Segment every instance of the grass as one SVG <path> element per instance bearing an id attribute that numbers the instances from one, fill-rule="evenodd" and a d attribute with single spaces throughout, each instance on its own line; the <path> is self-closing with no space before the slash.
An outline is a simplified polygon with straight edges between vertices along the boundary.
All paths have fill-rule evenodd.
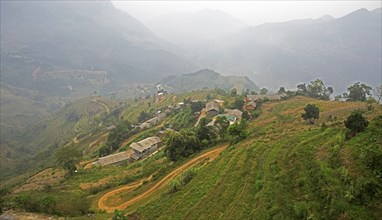
<path id="1" fill-rule="evenodd" d="M 382 146 L 382 121 L 372 120 L 382 114 L 382 109 L 378 106 L 367 112 L 365 103 L 338 102 L 322 101 L 304 97 L 296 97 L 289 100 L 278 102 L 264 103 L 261 116 L 249 122 L 247 130 L 248 138 L 228 148 L 211 162 L 200 164 L 191 180 L 171 193 L 164 187 L 128 208 L 126 211 L 143 219 L 316 219 L 382 219 L 382 205 L 378 199 L 379 193 L 372 191 L 382 185 L 381 181 L 375 173 L 377 169 L 371 167 L 369 161 L 378 161 L 381 149 L 375 146 Z M 169 172 L 191 158 L 172 163 L 165 159 L 164 151 L 162 151 L 152 157 L 130 164 L 82 170 L 59 184 L 52 186 L 52 190 L 60 191 L 53 194 L 58 199 L 67 193 L 70 200 L 80 197 L 92 202 L 90 209 L 97 211 L 97 199 L 112 188 L 146 178 L 153 175 L 153 179 L 133 190 L 119 194 L 106 202 L 110 205 L 118 205 L 144 192 L 156 183 Z M 365 115 L 371 122 L 366 131 L 349 140 L 345 139 L 346 130 L 342 121 L 357 107 L 366 110 Z M 313 126 L 302 120 L 301 114 L 307 103 L 319 105 L 321 116 Z M 148 100 L 138 100 L 136 104 L 132 104 L 123 115 L 131 117 L 135 114 L 139 114 L 140 110 L 133 110 L 135 105 L 140 106 Z M 162 103 L 152 104 L 156 108 L 168 102 L 178 101 L 188 97 L 187 95 L 168 96 Z M 78 146 L 86 146 L 101 136 L 93 135 L 82 139 Z M 140 138 L 156 131 L 153 127 L 135 138 Z M 110 218 L 112 215 L 99 212 L 97 218 Z M 81 184 L 93 184 L 90 189 L 80 190 Z M 47 192 L 36 191 L 36 198 Z M 320 125 L 324 122 L 328 125 L 324 130 Z M 338 119 L 329 120 L 329 115 L 334 116 Z M 199 97 L 205 96 L 204 92 L 198 92 Z M 291 117 L 284 121 L 282 115 Z M 62 207 L 70 207 L 65 202 Z"/>
<path id="2" fill-rule="evenodd" d="M 357 185 L 358 193 L 363 192 L 365 185 L 374 183 L 377 179 L 372 180 L 370 169 L 364 166 L 362 160 L 353 155 L 361 155 L 362 144 L 370 147 L 378 143 L 382 143 L 381 130 L 375 130 L 375 125 L 371 125 L 368 131 L 348 141 L 344 139 L 344 128 L 343 123 L 328 123 L 328 129 L 322 130 L 319 125 L 310 126 L 305 122 L 298 119 L 304 106 L 310 102 L 319 105 L 322 115 L 335 114 L 339 118 L 345 118 L 353 109 L 366 107 L 364 103 L 347 103 L 327 102 L 301 97 L 286 101 L 264 104 L 265 113 L 253 122 L 249 128 L 251 138 L 239 143 L 227 150 L 218 158 L 200 169 L 195 177 L 184 187 L 170 195 L 159 192 L 136 209 L 128 209 L 144 219 L 302 219 L 309 218 L 318 219 L 322 218 L 326 219 L 341 218 L 358 219 L 365 215 L 368 219 L 376 219 L 381 218 L 381 213 L 377 211 L 379 206 L 375 200 L 363 199 L 371 203 L 363 203 L 355 199 L 350 199 L 349 192 Z M 276 114 L 292 114 L 297 120 L 288 122 L 280 129 L 281 124 L 277 119 Z M 379 108 L 365 114 L 370 119 L 382 114 Z M 358 168 L 357 176 L 350 176 L 348 170 L 352 167 Z M 327 117 L 322 117 L 319 121 L 325 122 Z M 351 152 L 344 155 L 344 149 Z"/>

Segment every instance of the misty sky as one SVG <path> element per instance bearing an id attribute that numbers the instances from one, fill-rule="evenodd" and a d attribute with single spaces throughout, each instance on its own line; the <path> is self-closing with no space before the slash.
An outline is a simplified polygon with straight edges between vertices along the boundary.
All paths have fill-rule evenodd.
<path id="1" fill-rule="evenodd" d="M 145 21 L 149 20 L 166 13 L 175 12 L 196 12 L 207 8 L 225 11 L 233 16 L 238 18 L 251 25 L 256 25 L 268 22 L 275 22 L 286 21 L 295 19 L 318 18 L 324 15 L 331 15 L 336 18 L 340 17 L 360 8 L 366 8 L 370 10 L 381 7 L 382 1 L 112 1 L 117 8 L 124 10 L 134 17 L 145 23 Z"/>

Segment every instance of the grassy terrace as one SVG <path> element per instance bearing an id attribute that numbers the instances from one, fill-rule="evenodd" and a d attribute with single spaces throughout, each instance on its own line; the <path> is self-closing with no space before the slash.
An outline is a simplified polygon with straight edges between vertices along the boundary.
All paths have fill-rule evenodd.
<path id="1" fill-rule="evenodd" d="M 381 217 L 381 213 L 376 211 L 381 204 L 366 205 L 356 198 L 371 184 L 367 179 L 373 174 L 363 164 L 363 159 L 359 156 L 363 148 L 371 147 L 382 143 L 381 121 L 373 121 L 366 132 L 359 135 L 348 141 L 344 137 L 345 131 L 342 120 L 355 108 L 366 109 L 366 103 L 351 103 L 327 102 L 301 97 L 297 97 L 291 100 L 263 105 L 263 114 L 250 124 L 249 131 L 251 137 L 224 151 L 221 156 L 209 164 L 198 169 L 195 177 L 179 191 L 169 195 L 165 190 L 158 191 L 155 196 L 147 199 L 145 205 L 138 207 L 130 207 L 128 211 L 135 212 L 144 219 L 279 219 L 303 219 L 307 218 L 318 219 L 344 218 L 355 219 L 365 218 L 370 219 L 377 219 Z M 316 125 L 311 126 L 300 119 L 302 110 L 307 103 L 317 104 L 321 110 L 321 116 Z M 371 120 L 382 113 L 380 106 L 376 106 L 374 110 L 366 112 L 366 116 Z M 280 114 L 289 114 L 295 119 L 287 122 L 280 120 Z M 331 122 L 327 120 L 329 115 L 336 116 L 337 120 Z M 328 123 L 328 128 L 324 129 L 319 125 L 323 122 Z"/>

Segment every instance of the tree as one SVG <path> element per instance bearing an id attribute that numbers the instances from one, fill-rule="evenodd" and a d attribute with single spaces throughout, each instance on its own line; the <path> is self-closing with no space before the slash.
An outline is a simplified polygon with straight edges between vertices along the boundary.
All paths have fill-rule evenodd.
<path id="1" fill-rule="evenodd" d="M 250 116 L 248 112 L 249 111 L 243 111 L 242 115 L 242 119 L 247 120 L 247 121 L 250 120 Z"/>
<path id="2" fill-rule="evenodd" d="M 266 95 L 268 93 L 268 89 L 264 88 L 263 87 L 260 91 L 260 95 Z"/>
<path id="3" fill-rule="evenodd" d="M 286 91 L 284 87 L 280 87 L 278 91 L 278 94 L 281 95 L 286 94 Z"/>
<path id="4" fill-rule="evenodd" d="M 237 90 L 238 89 L 234 88 L 232 90 L 231 88 L 230 96 L 233 97 L 237 96 Z"/>
<path id="5" fill-rule="evenodd" d="M 367 96 L 369 96 L 372 88 L 369 86 L 365 84 L 362 84 L 359 82 L 356 83 L 347 88 L 348 93 L 346 95 L 344 94 L 347 99 L 347 101 L 362 101 L 362 102 L 367 100 Z"/>
<path id="6" fill-rule="evenodd" d="M 180 132 L 171 131 L 173 132 L 167 132 L 165 139 L 166 147 L 165 151 L 168 158 L 173 161 L 177 161 L 179 158 L 186 157 L 200 150 L 201 148 L 201 142 L 198 138 L 196 133 L 191 130 L 184 130 Z"/>
<path id="7" fill-rule="evenodd" d="M 382 85 L 378 86 L 374 89 L 376 90 L 374 91 L 378 99 L 378 103 L 381 103 L 382 95 Z"/>
<path id="8" fill-rule="evenodd" d="M 55 155 L 56 158 L 59 165 L 66 170 L 67 170 L 69 175 L 73 174 L 73 172 L 77 169 L 76 166 L 81 156 L 81 152 L 80 151 L 77 147 L 73 146 L 69 146 L 67 147 L 63 147 L 58 150 Z"/>
<path id="9" fill-rule="evenodd" d="M 318 79 L 315 80 L 310 82 L 310 83 L 307 87 L 307 95 L 310 97 L 325 100 L 329 100 L 330 96 L 334 91 L 335 90 L 331 87 L 326 88 L 322 80 Z"/>
<path id="10" fill-rule="evenodd" d="M 343 97 L 341 96 L 343 95 L 339 95 L 335 96 L 334 100 L 337 101 L 341 101 Z"/>
<path id="11" fill-rule="evenodd" d="M 316 105 L 312 104 L 308 104 L 304 109 L 305 111 L 306 112 L 302 114 L 302 118 L 307 121 L 308 121 L 313 124 L 315 122 L 312 120 L 320 118 L 319 117 L 319 109 Z"/>
<path id="12" fill-rule="evenodd" d="M 307 92 L 307 89 L 305 84 L 299 84 L 297 87 L 296 95 L 300 95 L 305 96 Z"/>
<path id="13" fill-rule="evenodd" d="M 195 102 L 191 102 L 190 109 L 191 107 L 192 112 L 198 112 L 202 110 L 204 106 L 202 102 L 201 101 L 197 101 Z"/>
<path id="14" fill-rule="evenodd" d="M 225 139 L 228 127 L 229 127 L 229 123 L 228 119 L 224 116 L 220 117 L 217 117 L 216 121 L 215 122 L 215 126 L 218 127 L 219 131 L 220 140 L 221 139 Z"/>
<path id="15" fill-rule="evenodd" d="M 360 110 L 355 110 L 357 111 L 352 112 L 345 122 L 345 126 L 352 131 L 353 135 L 354 135 L 357 133 L 362 132 L 365 130 L 369 123 Z"/>
<path id="16" fill-rule="evenodd" d="M 247 89 L 246 90 L 242 92 L 242 96 L 244 97 L 248 95 L 249 95 L 250 91 L 251 90 Z"/>
<path id="17" fill-rule="evenodd" d="M 236 97 L 234 102 L 229 106 L 230 108 L 235 109 L 243 110 L 243 107 L 245 103 L 243 99 L 244 98 L 238 97 Z"/>
<path id="18" fill-rule="evenodd" d="M 246 126 L 246 125 L 245 121 L 241 121 L 241 123 L 236 122 L 228 128 L 228 134 L 230 135 L 231 139 L 231 143 L 233 143 L 233 144 L 238 142 L 241 140 L 245 139 L 247 136 L 247 134 L 245 130 Z"/>

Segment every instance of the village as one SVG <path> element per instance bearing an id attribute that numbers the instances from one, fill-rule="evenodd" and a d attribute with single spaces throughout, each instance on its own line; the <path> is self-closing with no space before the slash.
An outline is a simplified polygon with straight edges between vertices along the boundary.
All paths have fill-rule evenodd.
<path id="1" fill-rule="evenodd" d="M 92 162 L 92 166 L 105 166 L 114 164 L 118 164 L 127 160 L 130 163 L 147 158 L 155 154 L 164 147 L 163 140 L 163 136 L 166 131 L 174 131 L 171 127 L 165 128 L 163 123 L 172 111 L 184 109 L 187 103 L 182 102 L 178 102 L 174 108 L 174 106 L 168 106 L 164 112 L 158 111 L 155 116 L 147 120 L 136 126 L 141 132 L 154 127 L 161 127 L 161 131 L 157 135 L 145 138 L 139 141 L 131 143 L 127 149 L 121 152 L 116 153 L 101 157 Z M 203 100 L 204 101 L 196 100 L 189 100 L 190 103 L 197 103 L 195 102 L 203 103 L 203 108 L 199 111 L 192 112 L 197 119 L 194 126 L 198 126 L 200 120 L 204 118 L 210 122 L 206 126 L 214 127 L 217 119 L 224 117 L 229 123 L 229 125 L 233 125 L 235 122 L 240 123 L 244 111 L 247 112 L 253 112 L 258 106 L 257 102 L 270 101 L 278 101 L 282 99 L 282 96 L 277 94 L 265 94 L 263 95 L 247 95 L 243 97 L 243 102 L 244 104 L 240 110 L 236 108 L 231 109 L 229 108 L 225 108 L 225 100 L 219 99 L 209 100 L 211 101 Z M 161 85 L 157 86 L 156 102 L 161 102 L 168 93 L 163 89 Z M 116 127 L 111 125 L 108 129 L 110 130 Z M 84 167 L 89 169 L 90 166 Z"/>

